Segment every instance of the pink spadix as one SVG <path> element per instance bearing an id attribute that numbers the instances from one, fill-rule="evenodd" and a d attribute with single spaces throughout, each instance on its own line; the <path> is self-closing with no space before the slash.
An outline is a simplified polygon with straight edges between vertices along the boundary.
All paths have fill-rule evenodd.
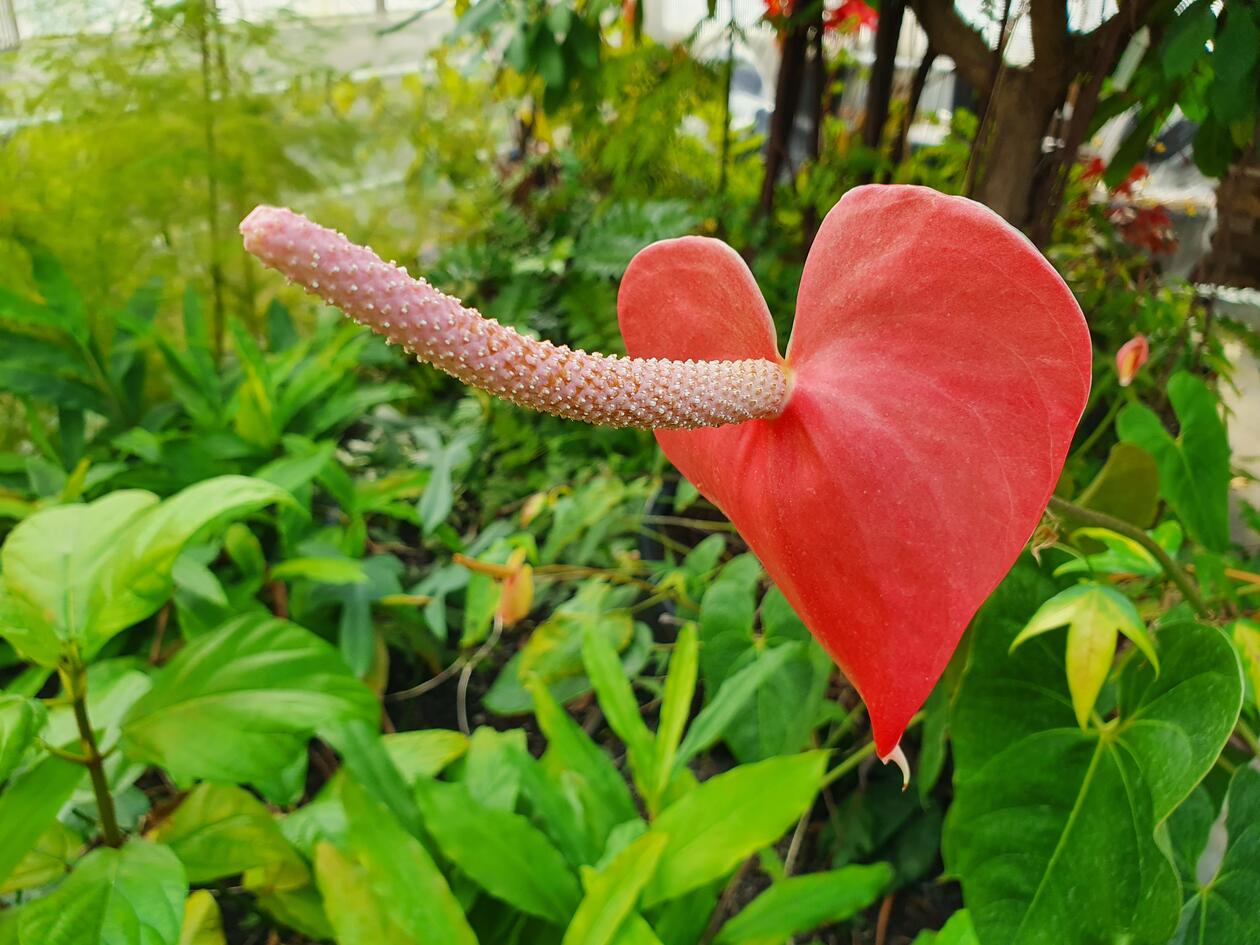
<path id="1" fill-rule="evenodd" d="M 894 759 L 902 733 L 937 681 L 968 622 L 1023 548 L 1050 497 L 1088 395 L 1092 350 L 1082 313 L 1059 276 L 1023 236 L 982 205 L 917 187 L 868 186 L 850 191 L 827 216 L 806 262 L 788 355 L 779 357 L 771 315 L 745 263 L 722 242 L 693 236 L 651 244 L 634 258 L 621 283 L 618 319 L 630 358 L 606 358 L 529 339 L 480 315 L 365 250 L 285 209 L 258 208 L 240 226 L 249 252 L 425 361 L 518 404 L 589 422 L 650 427 L 676 467 L 730 518 L 797 612 L 861 693 L 868 707 L 879 756 Z"/>

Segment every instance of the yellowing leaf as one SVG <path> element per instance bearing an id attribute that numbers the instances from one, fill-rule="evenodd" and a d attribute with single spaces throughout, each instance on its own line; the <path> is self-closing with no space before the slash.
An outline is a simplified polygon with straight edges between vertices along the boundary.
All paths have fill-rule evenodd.
<path id="1" fill-rule="evenodd" d="M 1241 658 L 1245 676 L 1252 688 L 1252 700 L 1260 704 L 1260 623 L 1247 619 L 1239 619 L 1233 623 L 1231 636 Z"/>
<path id="2" fill-rule="evenodd" d="M 201 889 L 192 892 L 185 901 L 183 922 L 178 945 L 226 945 L 222 923 L 221 914 L 213 894 L 209 890 Z"/>
<path id="3" fill-rule="evenodd" d="M 1068 625 L 1066 666 L 1069 687 L 1078 724 L 1087 729 L 1094 704 L 1112 666 L 1118 633 L 1123 633 L 1143 652 L 1158 672 L 1158 659 L 1145 626 L 1131 601 L 1115 589 L 1097 583 L 1082 583 L 1060 593 L 1041 606 L 1010 645 L 1011 652 L 1027 640 L 1056 628 Z"/>

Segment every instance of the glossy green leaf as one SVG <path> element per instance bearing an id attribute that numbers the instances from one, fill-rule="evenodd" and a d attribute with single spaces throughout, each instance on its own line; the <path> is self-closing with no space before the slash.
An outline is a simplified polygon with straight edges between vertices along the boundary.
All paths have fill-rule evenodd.
<path id="1" fill-rule="evenodd" d="M 327 557 L 299 557 L 288 559 L 275 565 L 271 570 L 271 576 L 278 580 L 289 580 L 300 578 L 324 584 L 359 584 L 366 583 L 368 579 L 363 569 L 362 562 L 356 559 Z"/>
<path id="2" fill-rule="evenodd" d="M 53 822 L 57 814 L 87 775 L 86 769 L 80 765 L 50 756 L 43 759 L 12 779 L 0 794 L 0 884 L 6 880 Z"/>
<path id="3" fill-rule="evenodd" d="M 878 864 L 849 866 L 836 870 L 793 877 L 775 883 L 723 925 L 715 941 L 715 945 L 753 945 L 765 942 L 781 942 L 795 935 L 806 933 L 820 926 L 847 920 L 876 901 L 893 882 L 894 872 L 888 864 Z"/>
<path id="4" fill-rule="evenodd" d="M 818 751 L 743 765 L 707 780 L 664 810 L 651 826 L 651 833 L 669 838 L 656 875 L 643 894 L 645 907 L 669 900 L 726 875 L 749 855 L 774 842 L 788 830 L 812 804 L 823 783 L 828 754 Z"/>
<path id="5" fill-rule="evenodd" d="M 205 883 L 242 873 L 255 866 L 291 863 L 298 855 L 285 838 L 273 814 L 250 793 L 236 786 L 204 783 L 196 786 L 180 803 L 173 813 L 149 833 L 149 838 L 164 844 L 174 851 L 183 864 L 190 883 Z"/>
<path id="6" fill-rule="evenodd" d="M 177 856 L 165 847 L 133 839 L 120 849 L 101 847 L 88 854 L 65 882 L 50 894 L 25 906 L 18 926 L 21 945 L 178 945 L 188 884 Z"/>
<path id="7" fill-rule="evenodd" d="M 347 818 L 347 853 L 362 870 L 363 879 L 384 919 L 410 935 L 420 935 L 423 945 L 476 945 L 476 938 L 447 882 L 422 844 L 403 829 L 390 812 L 349 777 L 341 783 L 339 793 Z M 329 917 L 336 928 L 338 915 L 345 917 L 348 910 L 336 908 L 330 898 L 331 885 L 321 874 L 320 887 L 328 903 Z M 364 941 L 364 945 L 378 945 L 382 942 L 407 941 L 387 937 Z"/>
<path id="8" fill-rule="evenodd" d="M 653 876 L 668 839 L 664 834 L 647 834 L 630 844 L 601 870 L 583 869 L 584 896 L 565 932 L 562 945 L 611 945 L 632 913 L 643 889 Z"/>
<path id="9" fill-rule="evenodd" d="M 381 898 L 386 892 L 376 889 L 366 871 L 357 861 L 325 841 L 316 845 L 314 859 L 315 871 L 326 914 L 339 945 L 425 945 L 418 930 L 403 926 Z"/>
<path id="10" fill-rule="evenodd" d="M 1063 682 L 1064 664 L 1058 648 L 1044 635 L 1027 641 L 1012 654 L 1009 646 L 1047 591 L 1042 578 L 1021 565 L 984 607 L 974 626 L 970 666 L 956 699 L 951 722 L 955 761 L 955 799 L 947 818 L 943 847 L 947 868 L 958 876 L 980 940 L 1015 945 L 1090 945 L 1102 941 L 1127 941 L 1135 945 L 1163 945 L 1174 930 L 1181 898 L 1176 873 L 1154 832 L 1212 766 L 1236 721 L 1241 697 L 1240 672 L 1232 649 L 1218 629 L 1178 623 L 1161 628 L 1162 673 L 1157 675 L 1146 660 L 1131 659 L 1117 682 L 1118 714 L 1103 730 L 1080 730 Z"/>
<path id="11" fill-rule="evenodd" d="M 153 688 L 132 707 L 123 725 L 123 751 L 133 760 L 161 765 L 180 783 L 206 779 L 254 784 L 270 796 L 282 799 L 287 793 L 284 771 L 304 755 L 306 741 L 324 724 L 356 719 L 375 724 L 379 710 L 374 695 L 350 673 L 336 650 L 309 631 L 282 620 L 250 614 L 190 643 L 153 677 Z"/>
<path id="12" fill-rule="evenodd" d="M 463 785 L 433 781 L 420 781 L 415 789 L 426 827 L 445 857 L 490 894 L 524 912 L 562 925 L 568 922 L 580 898 L 578 882 L 561 853 L 526 818 L 510 812 L 480 805 Z"/>
<path id="13" fill-rule="evenodd" d="M 1216 17 L 1211 0 L 1196 0 L 1175 18 L 1165 38 L 1162 50 L 1161 62 L 1164 73 L 1169 79 L 1178 79 L 1189 75 L 1196 65 L 1202 62 L 1206 54 L 1206 44 L 1216 30 Z"/>
<path id="14" fill-rule="evenodd" d="M 1175 439 L 1166 430 L 1156 414 L 1141 404 L 1133 403 L 1126 406 L 1117 417 L 1116 428 L 1121 441 L 1139 446 L 1153 456 L 1159 471 L 1161 493 L 1173 508 L 1193 538 L 1210 550 L 1225 551 L 1229 546 L 1228 495 L 1230 476 L 1230 449 L 1225 427 L 1220 417 L 1218 399 L 1201 380 L 1184 372 L 1177 372 L 1168 383 L 1168 392 L 1181 431 Z"/>
<path id="15" fill-rule="evenodd" d="M 647 798 L 649 810 L 656 811 L 673 775 L 679 745 L 689 716 L 695 692 L 698 669 L 698 645 L 697 630 L 694 624 L 686 624 L 679 631 L 669 663 L 655 741 L 655 753 L 651 790 Z"/>
<path id="16" fill-rule="evenodd" d="M 1012 652 L 1025 641 L 1067 624 L 1066 673 L 1078 724 L 1084 729 L 1088 727 L 1093 707 L 1110 671 L 1114 657 L 1118 632 L 1122 633 L 1136 644 L 1158 670 L 1158 661 L 1154 646 L 1134 605 L 1127 597 L 1109 586 L 1092 583 L 1082 583 L 1062 592 L 1041 606 L 1011 644 Z"/>
<path id="17" fill-rule="evenodd" d="M 45 723 L 47 715 L 42 703 L 19 695 L 0 693 L 0 786 L 18 766 L 22 757 Z"/>
<path id="18" fill-rule="evenodd" d="M 217 902 L 210 890 L 200 889 L 190 893 L 184 905 L 184 912 L 178 945 L 228 945 L 223 930 L 222 918 Z"/>
<path id="19" fill-rule="evenodd" d="M 1226 800 L 1228 840 L 1223 858 L 1215 872 L 1202 884 L 1195 883 L 1196 891 L 1183 908 L 1180 924 L 1171 945 L 1209 945 L 1260 941 L 1260 772 L 1241 765 L 1231 780 Z"/>

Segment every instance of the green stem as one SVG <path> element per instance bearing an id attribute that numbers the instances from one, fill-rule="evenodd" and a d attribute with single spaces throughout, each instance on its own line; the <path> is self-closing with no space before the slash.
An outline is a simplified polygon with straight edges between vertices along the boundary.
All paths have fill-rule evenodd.
<path id="1" fill-rule="evenodd" d="M 1166 574 L 1180 590 L 1184 598 L 1199 616 L 1209 619 L 1212 615 L 1198 588 L 1185 570 L 1173 560 L 1163 548 L 1142 530 L 1116 517 L 1077 505 L 1057 497 L 1050 497 L 1049 508 L 1059 515 L 1084 524 L 1105 528 L 1129 538 L 1142 546 L 1154 557 Z"/>
<path id="2" fill-rule="evenodd" d="M 864 760 L 875 752 L 875 744 L 872 740 L 849 755 L 833 769 L 827 773 L 822 785 L 824 789 L 847 774 L 855 768 Z"/>
<path id="3" fill-rule="evenodd" d="M 114 804 L 104 769 L 104 757 L 99 750 L 95 735 L 89 719 L 86 698 L 86 672 L 82 666 L 74 666 L 68 670 L 61 670 L 62 683 L 70 697 L 83 751 L 82 762 L 88 769 L 100 816 L 104 843 L 116 849 L 122 845 L 123 839 L 118 823 Z"/>

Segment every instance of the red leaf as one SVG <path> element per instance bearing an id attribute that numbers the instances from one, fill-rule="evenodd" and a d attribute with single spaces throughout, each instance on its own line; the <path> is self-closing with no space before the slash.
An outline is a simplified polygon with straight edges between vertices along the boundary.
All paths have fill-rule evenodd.
<path id="1" fill-rule="evenodd" d="M 1087 326 L 1073 297 L 1054 270 L 1021 234 L 980 204 L 917 187 L 866 186 L 850 191 L 825 219 L 806 264 L 787 361 L 794 373 L 793 394 L 781 417 L 713 429 L 657 432 L 660 445 L 679 470 L 728 515 L 795 609 L 864 697 L 880 756 L 888 756 L 944 669 L 967 623 L 1022 550 L 1052 492 L 1089 391 L 1091 355 Z M 692 237 L 653 244 L 634 258 L 620 287 L 619 320 L 629 354 L 641 357 L 732 359 L 777 356 L 768 310 L 744 262 L 720 241 Z"/>

